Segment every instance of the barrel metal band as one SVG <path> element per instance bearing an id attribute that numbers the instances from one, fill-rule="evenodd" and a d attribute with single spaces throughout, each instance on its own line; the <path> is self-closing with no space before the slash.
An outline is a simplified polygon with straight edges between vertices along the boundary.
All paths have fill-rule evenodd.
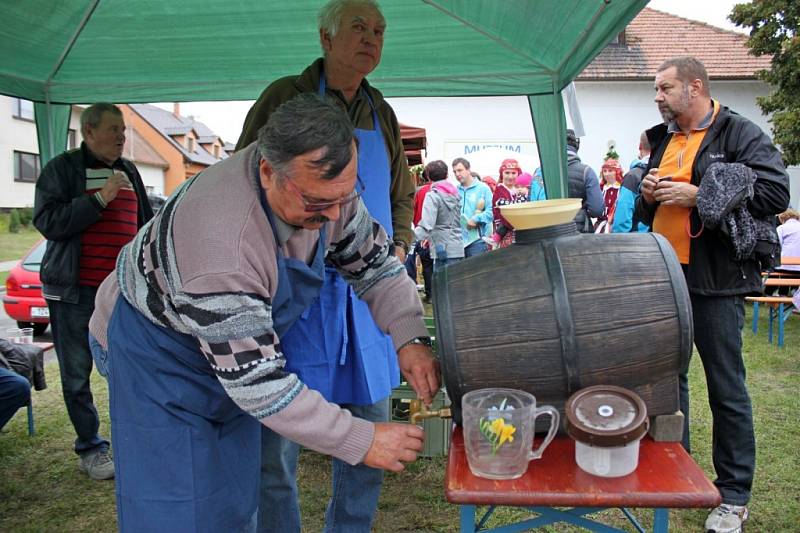
<path id="1" fill-rule="evenodd" d="M 569 395 L 581 388 L 580 377 L 578 369 L 578 357 L 577 342 L 575 334 L 575 327 L 571 310 L 567 286 L 555 240 L 549 240 L 542 243 L 544 257 L 548 275 L 552 289 L 557 326 L 559 331 L 561 344 L 562 360 Z"/>

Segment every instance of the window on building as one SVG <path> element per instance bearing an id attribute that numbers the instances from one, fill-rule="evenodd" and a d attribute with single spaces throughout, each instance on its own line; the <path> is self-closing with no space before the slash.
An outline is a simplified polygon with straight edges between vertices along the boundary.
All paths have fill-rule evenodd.
<path id="1" fill-rule="evenodd" d="M 77 139 L 76 130 L 70 129 L 68 131 L 68 149 L 73 149 L 77 147 Z"/>
<path id="2" fill-rule="evenodd" d="M 625 46 L 626 44 L 626 39 L 625 30 L 624 30 L 619 33 L 611 40 L 610 44 L 613 45 Z"/>
<path id="3" fill-rule="evenodd" d="M 34 121 L 34 107 L 33 102 L 26 100 L 17 98 L 13 98 L 13 116 L 20 119 Z"/>
<path id="4" fill-rule="evenodd" d="M 186 143 L 187 146 L 187 150 L 192 154 L 195 150 L 195 140 L 192 136 L 187 136 Z"/>
<path id="5" fill-rule="evenodd" d="M 40 172 L 39 156 L 36 154 L 24 152 L 14 151 L 14 180 L 21 182 L 35 182 Z"/>
<path id="6" fill-rule="evenodd" d="M 217 144 L 213 145 L 213 154 L 215 158 L 219 159 L 220 157 L 220 149 L 219 145 L 215 145 Z"/>

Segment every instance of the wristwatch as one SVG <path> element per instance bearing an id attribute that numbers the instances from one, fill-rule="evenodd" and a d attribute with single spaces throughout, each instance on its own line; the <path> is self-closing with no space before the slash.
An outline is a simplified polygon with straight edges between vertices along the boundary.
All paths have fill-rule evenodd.
<path id="1" fill-rule="evenodd" d="M 428 347 L 432 347 L 432 342 L 430 337 L 417 337 L 402 345 L 398 350 L 410 345 L 414 344 L 423 345 Z"/>

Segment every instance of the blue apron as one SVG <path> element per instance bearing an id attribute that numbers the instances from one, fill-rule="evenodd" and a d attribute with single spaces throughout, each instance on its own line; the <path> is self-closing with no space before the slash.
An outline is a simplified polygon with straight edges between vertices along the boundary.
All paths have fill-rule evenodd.
<path id="1" fill-rule="evenodd" d="M 124 532 L 243 531 L 253 526 L 259 497 L 261 449 L 261 423 L 240 409 L 226 393 L 199 348 L 195 338 L 155 325 L 119 296 L 108 328 L 110 369 L 109 381 L 112 433 L 116 467 L 116 491 L 119 529 Z M 323 225 L 312 265 L 286 257 L 277 248 L 278 280 L 277 292 L 272 300 L 274 327 L 279 337 L 317 296 L 323 283 L 325 229 Z M 262 204 L 275 234 L 271 212 L 262 192 Z"/>
<path id="2" fill-rule="evenodd" d="M 367 306 L 332 267 L 326 267 L 324 285 L 318 299 L 280 340 L 287 359 L 287 370 L 294 372 L 311 388 L 320 392 L 327 400 L 340 404 L 370 405 L 389 396 L 392 389 L 399 384 L 399 367 L 391 338 L 382 332 L 375 323 Z M 382 225 L 391 238 L 392 232 L 390 189 L 391 177 L 389 160 L 377 113 L 370 97 L 366 95 L 372 112 L 373 130 L 355 129 L 358 140 L 358 173 L 366 185 L 363 200 L 372 217 Z M 323 72 L 319 87 L 319 95 L 325 95 L 326 81 Z"/>

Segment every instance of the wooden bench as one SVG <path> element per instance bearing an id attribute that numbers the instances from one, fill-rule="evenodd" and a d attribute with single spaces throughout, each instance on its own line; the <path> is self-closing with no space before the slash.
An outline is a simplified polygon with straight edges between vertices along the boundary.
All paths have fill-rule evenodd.
<path id="1" fill-rule="evenodd" d="M 763 281 L 766 287 L 800 287 L 800 278 L 782 277 L 770 277 Z"/>
<path id="2" fill-rule="evenodd" d="M 785 271 L 765 271 L 761 273 L 761 275 L 763 280 L 765 281 L 769 279 L 778 278 L 787 278 L 794 277 L 800 275 L 800 271 L 792 273 Z"/>
<path id="3" fill-rule="evenodd" d="M 792 299 L 791 297 L 769 296 L 761 297 L 746 297 L 747 301 L 753 302 L 753 316 L 752 329 L 754 334 L 757 334 L 759 313 L 759 305 L 762 303 L 769 306 L 769 322 L 768 339 L 771 344 L 773 341 L 773 323 L 777 318 L 778 324 L 778 346 L 782 347 L 784 343 L 784 323 L 792 314 L 794 308 Z"/>

